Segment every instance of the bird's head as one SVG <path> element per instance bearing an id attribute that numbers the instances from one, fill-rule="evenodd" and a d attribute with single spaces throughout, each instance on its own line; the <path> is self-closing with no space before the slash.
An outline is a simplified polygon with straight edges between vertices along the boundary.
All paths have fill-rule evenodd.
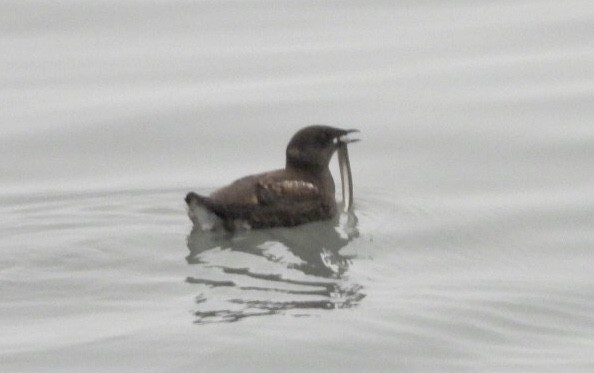
<path id="1" fill-rule="evenodd" d="M 286 151 L 286 166 L 289 167 L 314 171 L 323 170 L 327 168 L 334 153 L 342 143 L 349 143 L 359 140 L 349 138 L 348 135 L 359 130 L 349 129 L 348 130 L 321 125 L 312 125 L 304 128 L 300 130 L 293 136 L 288 145 Z"/>

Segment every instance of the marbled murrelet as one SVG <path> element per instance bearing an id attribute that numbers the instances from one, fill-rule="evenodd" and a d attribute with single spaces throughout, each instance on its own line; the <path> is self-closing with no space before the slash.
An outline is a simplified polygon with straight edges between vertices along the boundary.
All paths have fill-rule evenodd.
<path id="1" fill-rule="evenodd" d="M 188 193 L 185 200 L 188 205 L 188 213 L 193 222 L 205 228 L 205 224 L 204 220 L 216 215 L 217 222 L 211 224 L 205 229 L 211 229 L 213 225 L 220 224 L 227 230 L 231 231 L 242 226 L 248 226 L 252 228 L 263 228 L 283 226 L 292 226 L 319 220 L 329 219 L 336 214 L 335 185 L 328 166 L 335 151 L 345 143 L 354 141 L 345 136 L 358 130 L 347 130 L 319 125 L 314 125 L 299 130 L 291 139 L 286 150 L 286 163 L 285 168 L 241 178 L 205 197 L 192 192 Z"/>

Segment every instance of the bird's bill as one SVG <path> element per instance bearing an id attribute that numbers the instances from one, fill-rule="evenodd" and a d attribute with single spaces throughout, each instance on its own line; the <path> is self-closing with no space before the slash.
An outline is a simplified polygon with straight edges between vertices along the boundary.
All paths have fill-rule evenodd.
<path id="1" fill-rule="evenodd" d="M 352 138 L 350 135 L 354 133 L 358 133 L 360 131 L 356 129 L 348 129 L 350 130 L 345 130 L 345 134 L 342 135 L 337 138 L 336 141 L 337 144 L 346 144 L 356 142 L 361 140 L 357 138 Z"/>

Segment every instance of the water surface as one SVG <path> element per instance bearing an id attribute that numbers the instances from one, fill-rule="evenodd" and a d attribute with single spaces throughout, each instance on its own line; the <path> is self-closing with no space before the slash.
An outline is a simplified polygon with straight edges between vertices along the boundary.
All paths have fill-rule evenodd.
<path id="1" fill-rule="evenodd" d="M 0 369 L 7 372 L 136 371 L 225 371 L 588 372 L 594 370 L 594 129 L 594 45 L 594 9 L 589 1 L 439 2 L 330 1 L 326 2 L 218 1 L 25 1 L 0 3 L 0 209 Z M 243 232 L 234 236 L 196 233 L 186 215 L 183 198 L 188 189 L 206 193 L 243 175 L 282 167 L 286 142 L 297 129 L 314 122 L 360 129 L 362 141 L 349 147 L 355 186 L 355 214 L 296 228 Z M 339 179 L 335 159 L 331 170 Z"/>

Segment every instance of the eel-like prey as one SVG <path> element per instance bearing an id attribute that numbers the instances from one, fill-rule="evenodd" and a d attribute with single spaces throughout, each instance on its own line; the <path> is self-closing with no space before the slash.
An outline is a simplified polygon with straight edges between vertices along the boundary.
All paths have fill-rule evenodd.
<path id="1" fill-rule="evenodd" d="M 340 142 L 338 149 L 338 159 L 340 171 L 342 187 L 343 211 L 348 212 L 352 210 L 353 206 L 353 187 L 352 176 L 349 158 L 348 153 L 347 142 Z"/>

